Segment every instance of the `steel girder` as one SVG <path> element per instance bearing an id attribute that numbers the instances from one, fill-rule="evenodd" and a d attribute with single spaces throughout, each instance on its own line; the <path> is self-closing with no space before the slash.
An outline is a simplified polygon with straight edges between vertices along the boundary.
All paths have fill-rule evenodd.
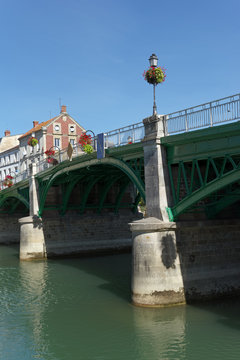
<path id="1" fill-rule="evenodd" d="M 29 209 L 29 203 L 28 188 L 27 191 L 22 191 L 18 189 L 6 189 L 9 191 L 3 192 L 0 196 L 0 209 L 2 209 L 0 212 L 4 213 L 8 213 L 12 214 L 16 210 L 19 205 L 19 204 L 23 204 L 25 206 L 26 210 Z"/>
<path id="2" fill-rule="evenodd" d="M 176 220 L 179 215 L 194 207 L 201 206 L 205 209 L 206 215 L 210 218 L 215 216 L 226 207 L 240 200 L 240 187 L 238 184 L 240 181 L 240 156 L 235 154 L 236 155 L 225 154 L 224 156 L 215 158 L 211 157 L 199 160 L 195 159 L 186 162 L 180 161 L 176 164 L 168 164 L 174 204 L 168 211 L 173 220 Z M 229 188 L 235 183 L 235 189 Z"/>

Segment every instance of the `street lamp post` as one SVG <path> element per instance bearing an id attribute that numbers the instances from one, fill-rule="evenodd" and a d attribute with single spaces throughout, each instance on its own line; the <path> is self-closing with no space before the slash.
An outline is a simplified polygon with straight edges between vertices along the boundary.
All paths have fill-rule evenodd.
<path id="1" fill-rule="evenodd" d="M 149 59 L 150 67 L 154 67 L 155 68 L 157 67 L 158 59 L 156 55 L 154 54 L 152 54 Z M 154 99 L 153 104 L 153 115 L 156 115 L 157 113 L 157 108 L 155 98 L 155 88 L 157 83 L 155 81 L 153 84 L 153 95 Z"/>

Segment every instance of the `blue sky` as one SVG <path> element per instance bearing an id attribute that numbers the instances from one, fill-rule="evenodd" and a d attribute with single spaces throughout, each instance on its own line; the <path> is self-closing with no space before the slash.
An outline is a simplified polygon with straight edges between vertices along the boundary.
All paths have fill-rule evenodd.
<path id="1" fill-rule="evenodd" d="M 0 69 L 0 101 L 1 105 L 0 138 L 7 128 L 14 134 L 22 133 L 31 128 L 33 120 L 44 121 L 59 114 L 59 97 L 62 104 L 67 105 L 67 110 L 84 128 L 93 130 L 95 133 L 104 132 L 138 122 L 152 114 L 152 86 L 145 82 L 142 76 L 143 71 L 149 67 L 148 57 L 155 52 L 159 59 L 159 64 L 167 69 L 167 77 L 165 83 L 156 87 L 156 97 L 158 113 L 165 114 L 234 94 L 240 93 L 240 48 L 239 44 L 240 32 L 240 0 L 223 1 L 219 0 L 185 1 L 174 0 L 162 1 L 123 0 L 119 1 L 107 0 L 0 0 L 0 42 L 1 46 Z"/>

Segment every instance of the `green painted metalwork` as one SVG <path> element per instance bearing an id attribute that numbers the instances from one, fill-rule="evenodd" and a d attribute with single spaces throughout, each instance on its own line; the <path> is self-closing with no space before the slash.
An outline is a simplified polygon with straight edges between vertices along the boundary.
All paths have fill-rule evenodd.
<path id="1" fill-rule="evenodd" d="M 210 218 L 211 219 L 216 217 L 216 215 L 227 207 L 239 201 L 240 199 L 240 189 L 235 189 L 234 191 L 230 192 L 231 191 L 227 192 L 223 197 L 222 196 L 219 200 L 207 207 L 206 211 L 207 211 L 208 218 Z"/>
<path id="2" fill-rule="evenodd" d="M 121 180 L 121 176 L 112 176 L 114 177 L 110 177 L 110 178 L 106 184 L 104 190 L 102 192 L 99 203 L 98 211 L 99 213 L 101 212 L 103 208 L 104 202 L 109 191 L 115 182 L 117 182 L 120 178 Z"/>
<path id="3" fill-rule="evenodd" d="M 91 158 L 88 160 L 82 161 L 81 157 L 74 159 L 71 163 L 65 162 L 56 167 L 55 168 L 53 173 L 49 172 L 37 176 L 38 182 L 39 180 L 40 197 L 39 216 L 42 216 L 48 191 L 49 191 L 50 187 L 59 182 L 59 177 L 61 177 L 64 182 L 68 181 L 67 176 L 72 173 L 75 175 L 81 176 L 81 181 L 85 181 L 92 174 L 97 177 L 98 181 L 104 177 L 109 178 L 110 174 L 116 172 L 115 176 L 126 176 L 135 184 L 143 199 L 145 200 L 145 194 L 144 183 L 137 170 L 131 167 L 132 164 L 129 164 L 129 158 L 125 161 L 113 157 L 109 157 L 99 160 Z M 86 205 L 87 194 L 92 188 L 89 183 L 89 188 L 85 191 L 80 208 L 82 213 Z M 67 193 L 61 211 L 66 211 L 67 201 L 71 192 L 71 187 Z M 142 171 L 142 164 L 138 164 L 138 170 Z"/>
<path id="4" fill-rule="evenodd" d="M 166 209 L 169 219 L 170 222 L 173 222 L 174 221 L 174 217 L 172 211 L 170 207 L 166 207 Z"/>
<path id="5" fill-rule="evenodd" d="M 119 191 L 118 195 L 116 199 L 115 208 L 115 213 L 118 213 L 122 199 L 123 196 L 130 182 L 129 178 L 128 180 L 127 178 L 122 184 L 122 185 Z"/>
<path id="6" fill-rule="evenodd" d="M 209 128 L 176 135 L 168 136 L 161 138 L 161 144 L 167 148 L 167 153 L 168 163 L 173 164 L 182 161 L 186 162 L 195 159 L 199 160 L 202 159 L 207 159 L 209 156 L 213 158 L 222 157 L 227 153 L 232 155 L 239 154 L 240 134 L 240 122 L 218 126 L 216 126 Z"/>
<path id="7" fill-rule="evenodd" d="M 18 189 L 12 189 L 12 191 L 8 191 L 1 194 L 0 199 L 0 208 L 3 208 L 5 203 L 10 199 L 12 199 L 11 202 L 8 212 L 13 213 L 14 209 L 16 209 L 20 202 L 28 209 L 29 209 L 29 203 L 25 197 L 20 194 L 17 190 Z"/>
<path id="8" fill-rule="evenodd" d="M 88 180 L 88 182 L 83 195 L 81 204 L 80 209 L 80 213 L 82 213 L 84 212 L 88 197 L 93 187 L 98 181 L 104 177 L 104 175 L 99 175 L 101 176 L 95 176 Z"/>
<path id="9" fill-rule="evenodd" d="M 222 169 L 217 169 L 216 162 L 214 159 L 207 159 L 205 163 L 209 162 L 214 163 L 213 170 L 215 177 L 208 182 L 207 183 L 199 181 L 200 185 L 198 189 L 193 189 L 193 184 L 191 184 L 190 188 L 193 191 L 187 195 L 179 199 L 172 208 L 172 212 L 175 219 L 182 213 L 199 202 L 200 200 L 204 199 L 217 192 L 224 189 L 229 185 L 240 181 L 240 166 L 238 166 L 234 169 L 232 169 L 227 172 L 223 173 Z M 219 210 L 213 210 L 211 214 L 216 213 L 233 202 L 228 200 L 227 196 L 225 196 L 221 199 L 221 203 L 214 208 Z M 207 179 L 208 177 L 210 167 L 206 166 L 204 169 L 206 172 L 204 178 Z M 221 165 L 225 167 L 227 161 L 223 161 Z M 196 165 L 199 168 L 198 162 L 194 161 Z M 200 179 L 202 178 L 202 174 L 201 177 L 198 173 Z M 235 196 L 238 192 L 236 190 Z M 211 207 L 211 204 L 207 205 Z M 182 181 L 178 179 L 179 182 Z"/>
<path id="10" fill-rule="evenodd" d="M 240 164 L 240 122 L 224 125 L 197 131 L 161 138 L 161 144 L 166 147 L 167 153 L 167 158 L 174 205 L 171 209 L 175 220 L 182 213 L 191 211 L 195 213 L 197 208 L 202 209 L 208 217 L 212 218 L 225 208 L 239 201 L 238 189 L 229 190 L 229 185 L 239 183 L 238 175 Z"/>
<path id="11" fill-rule="evenodd" d="M 63 215 L 66 213 L 67 207 L 69 200 L 71 194 L 75 186 L 75 185 L 84 177 L 80 175 L 76 175 L 71 178 L 71 182 L 69 178 L 68 181 L 70 182 L 62 184 L 65 185 L 64 191 L 62 191 L 62 204 L 60 208 L 60 214 Z"/>

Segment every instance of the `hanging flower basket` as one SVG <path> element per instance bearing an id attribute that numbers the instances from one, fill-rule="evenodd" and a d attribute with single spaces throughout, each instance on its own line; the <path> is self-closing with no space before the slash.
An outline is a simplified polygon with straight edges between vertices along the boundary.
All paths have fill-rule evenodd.
<path id="1" fill-rule="evenodd" d="M 47 160 L 47 162 L 51 164 L 56 165 L 58 164 L 58 160 L 54 158 L 50 157 L 48 157 Z"/>
<path id="2" fill-rule="evenodd" d="M 48 149 L 50 150 L 46 150 L 45 153 L 47 156 L 54 156 L 55 152 L 53 149 Z"/>
<path id="3" fill-rule="evenodd" d="M 13 186 L 13 177 L 11 175 L 7 175 L 3 182 L 3 184 L 5 187 L 9 187 Z"/>
<path id="4" fill-rule="evenodd" d="M 93 151 L 93 147 L 91 145 L 87 144 L 84 146 L 83 147 L 83 151 L 87 153 L 87 154 L 91 154 Z"/>
<path id="5" fill-rule="evenodd" d="M 55 150 L 51 149 L 49 149 L 45 151 L 45 153 L 47 156 L 46 161 L 51 164 L 56 165 L 58 164 L 58 160 L 52 157 L 55 155 Z"/>
<path id="6" fill-rule="evenodd" d="M 85 134 L 87 133 L 82 133 L 79 140 L 79 144 L 83 147 L 86 145 L 91 145 L 92 141 L 92 136 L 90 135 Z"/>
<path id="7" fill-rule="evenodd" d="M 37 145 L 38 144 L 38 140 L 34 137 L 30 137 L 28 140 L 28 145 L 33 147 Z"/>
<path id="8" fill-rule="evenodd" d="M 165 71 L 166 71 L 164 68 L 151 66 L 147 71 L 144 71 L 143 76 L 146 81 L 151 84 L 155 84 L 156 85 L 165 81 L 166 76 Z"/>

